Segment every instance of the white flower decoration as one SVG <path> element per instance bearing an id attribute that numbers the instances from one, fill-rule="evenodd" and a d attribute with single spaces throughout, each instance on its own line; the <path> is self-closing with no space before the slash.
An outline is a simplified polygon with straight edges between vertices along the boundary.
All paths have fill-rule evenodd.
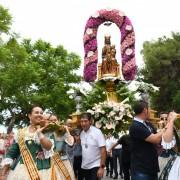
<path id="1" fill-rule="evenodd" d="M 112 110 L 109 114 L 110 117 L 114 116 L 116 113 L 113 111 Z"/>
<path id="2" fill-rule="evenodd" d="M 126 25 L 125 29 L 129 31 L 133 30 L 132 29 L 132 25 Z"/>
<path id="3" fill-rule="evenodd" d="M 131 55 L 133 51 L 131 48 L 127 48 L 129 49 L 126 49 L 125 53 L 127 54 L 125 55 Z"/>
<path id="4" fill-rule="evenodd" d="M 102 124 L 98 121 L 96 121 L 95 125 L 97 128 L 101 128 L 102 126 Z"/>
<path id="5" fill-rule="evenodd" d="M 87 109 L 87 112 L 93 115 L 94 115 L 94 111 L 89 109 L 88 111 Z"/>
<path id="6" fill-rule="evenodd" d="M 96 18 L 99 16 L 99 12 L 98 11 L 94 13 L 91 17 Z"/>
<path id="7" fill-rule="evenodd" d="M 132 118 L 131 111 L 131 107 L 127 102 L 130 100 L 127 98 L 120 103 L 116 103 L 108 102 L 106 101 L 102 103 L 96 104 L 95 105 L 92 109 L 88 110 L 93 116 L 95 121 L 95 126 L 98 128 L 105 129 L 103 130 L 108 130 L 112 129 L 115 130 L 117 125 L 119 125 L 120 121 L 124 124 L 129 124 L 130 119 Z M 128 117 L 130 118 L 124 118 L 124 116 Z"/>
<path id="8" fill-rule="evenodd" d="M 90 51 L 87 53 L 87 57 L 90 57 L 94 55 L 94 52 L 93 51 Z"/>
<path id="9" fill-rule="evenodd" d="M 89 35 L 93 33 L 93 30 L 90 28 L 89 27 L 86 31 L 86 35 L 87 34 Z"/>
<path id="10" fill-rule="evenodd" d="M 108 124 L 107 122 L 106 127 L 108 129 L 112 129 L 113 127 L 112 123 Z"/>
<path id="11" fill-rule="evenodd" d="M 125 13 L 121 11 L 119 11 L 119 14 L 121 17 L 126 15 L 125 14 Z"/>

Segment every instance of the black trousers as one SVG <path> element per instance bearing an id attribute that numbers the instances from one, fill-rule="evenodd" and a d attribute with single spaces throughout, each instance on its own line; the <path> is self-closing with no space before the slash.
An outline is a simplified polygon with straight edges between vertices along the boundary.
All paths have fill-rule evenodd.
<path id="1" fill-rule="evenodd" d="M 73 167 L 75 176 L 77 180 L 83 180 L 83 172 L 81 168 L 82 158 L 82 156 L 74 156 Z"/>
<path id="2" fill-rule="evenodd" d="M 83 171 L 84 180 L 100 180 L 97 176 L 97 172 L 99 168 L 100 167 L 95 167 L 91 169 L 82 169 Z"/>
<path id="3" fill-rule="evenodd" d="M 111 156 L 107 155 L 106 160 L 106 170 L 108 175 L 110 173 L 111 176 L 113 173 L 113 158 Z"/>
<path id="4" fill-rule="evenodd" d="M 130 180 L 130 162 L 122 162 L 122 167 L 124 176 L 124 180 Z"/>
<path id="5" fill-rule="evenodd" d="M 112 150 L 113 160 L 113 167 L 115 176 L 118 176 L 117 164 L 117 160 L 119 161 L 119 165 L 120 171 L 119 169 L 119 174 L 122 175 L 122 166 L 121 157 L 121 153 L 122 149 L 114 149 Z"/>

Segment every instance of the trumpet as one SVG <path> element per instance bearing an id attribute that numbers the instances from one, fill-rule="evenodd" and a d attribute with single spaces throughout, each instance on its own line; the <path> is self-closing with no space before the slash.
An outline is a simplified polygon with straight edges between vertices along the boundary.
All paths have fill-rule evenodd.
<path id="1" fill-rule="evenodd" d="M 180 114 L 177 114 L 177 119 L 180 119 Z"/>
<path id="2" fill-rule="evenodd" d="M 72 128 L 67 126 L 62 123 L 61 123 L 58 121 L 53 121 L 55 122 L 48 120 L 47 119 L 45 123 L 45 121 L 40 122 L 39 126 L 42 128 L 43 127 L 44 127 L 43 132 L 44 133 L 52 132 L 56 132 L 57 134 L 61 134 L 66 132 L 70 132 L 74 129 Z"/>

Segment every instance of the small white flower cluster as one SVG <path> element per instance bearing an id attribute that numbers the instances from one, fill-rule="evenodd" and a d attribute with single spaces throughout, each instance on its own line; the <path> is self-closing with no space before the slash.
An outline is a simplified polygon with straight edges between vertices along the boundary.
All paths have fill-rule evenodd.
<path id="1" fill-rule="evenodd" d="M 132 113 L 131 106 L 126 102 L 129 100 L 128 98 L 126 99 L 120 103 L 110 102 L 105 101 L 95 105 L 92 109 L 87 110 L 87 112 L 92 113 L 90 114 L 94 117 L 95 125 L 98 129 L 99 128 L 106 130 L 111 130 L 109 129 L 115 130 L 117 126 L 118 126 L 121 124 L 130 124 L 131 119 L 133 118 Z"/>

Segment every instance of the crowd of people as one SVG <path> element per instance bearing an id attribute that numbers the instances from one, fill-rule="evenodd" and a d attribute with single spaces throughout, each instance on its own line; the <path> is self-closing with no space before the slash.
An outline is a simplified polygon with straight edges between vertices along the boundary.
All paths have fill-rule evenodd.
<path id="1" fill-rule="evenodd" d="M 56 115 L 44 113 L 42 108 L 38 106 L 33 106 L 28 113 L 30 124 L 29 126 L 19 130 L 16 137 L 13 133 L 8 135 L 0 134 L 0 147 L 1 167 L 0 180 L 39 180 L 43 179 L 52 180 L 97 180 L 102 179 L 106 170 L 106 176 L 115 179 L 120 178 L 126 180 L 146 180 L 169 179 L 178 180 L 180 172 L 180 160 L 179 156 L 175 156 L 179 153 L 174 153 L 169 163 L 158 177 L 159 168 L 158 157 L 159 148 L 171 149 L 177 144 L 177 152 L 180 152 L 180 143 L 178 135 L 174 129 L 174 122 L 176 118 L 176 112 L 170 112 L 167 118 L 167 122 L 165 128 L 161 129 L 157 132 L 153 125 L 148 121 L 149 117 L 149 108 L 147 103 L 143 101 L 137 101 L 133 107 L 135 115 L 128 132 L 120 137 L 116 138 L 110 134 L 104 135 L 101 130 L 93 126 L 93 120 L 90 113 L 83 113 L 80 119 L 81 129 L 73 129 L 67 124 L 63 124 L 61 130 L 49 131 L 45 131 L 49 124 L 49 122 L 56 122 L 60 121 Z"/>

